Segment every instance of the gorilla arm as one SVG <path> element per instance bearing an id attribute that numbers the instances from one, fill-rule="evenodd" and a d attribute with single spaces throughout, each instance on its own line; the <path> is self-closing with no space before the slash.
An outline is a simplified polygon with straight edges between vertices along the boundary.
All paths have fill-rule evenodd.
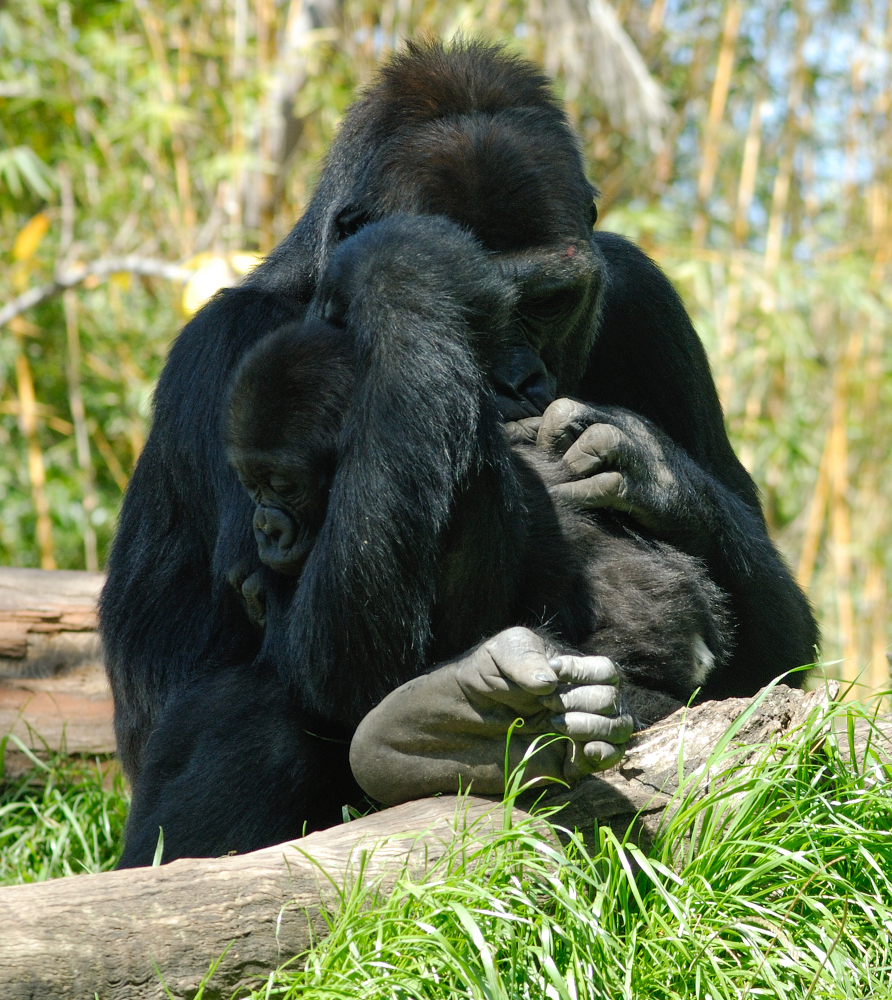
<path id="1" fill-rule="evenodd" d="M 704 561 L 713 580 L 730 596 L 736 627 L 736 647 L 727 667 L 710 675 L 701 692 L 703 699 L 750 695 L 779 674 L 811 662 L 818 636 L 806 599 L 798 589 L 770 539 L 761 511 L 692 459 L 686 451 L 652 422 L 617 406 L 594 406 L 561 398 L 550 405 L 539 422 L 525 421 L 522 430 L 528 437 L 536 429 L 538 445 L 559 456 L 573 479 L 552 487 L 553 492 L 580 510 L 611 508 L 628 514 L 651 534 Z M 805 675 L 799 673 L 786 682 L 798 687 Z"/>
<path id="2" fill-rule="evenodd" d="M 603 657 L 559 655 L 547 639 L 528 629 L 517 627 L 505 630 L 468 653 L 395 689 L 363 719 L 353 738 L 350 751 L 351 769 L 362 788 L 372 797 L 389 805 L 428 795 L 472 789 L 476 794 L 502 794 L 506 786 L 506 735 L 517 718 L 523 723 L 509 738 L 507 766 L 509 774 L 522 762 L 535 740 L 545 737 L 525 766 L 525 778 L 571 781 L 618 763 L 633 727 L 631 717 L 618 714 L 618 675 L 612 662 Z"/>

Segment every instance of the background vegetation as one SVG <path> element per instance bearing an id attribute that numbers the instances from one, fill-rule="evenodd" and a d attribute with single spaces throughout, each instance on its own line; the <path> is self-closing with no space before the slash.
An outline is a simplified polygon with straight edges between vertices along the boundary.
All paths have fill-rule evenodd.
<path id="1" fill-rule="evenodd" d="M 102 568 L 121 496 L 144 441 L 153 386 L 174 331 L 205 294 L 236 276 L 287 232 L 307 201 L 322 153 L 350 96 L 400 38 L 422 32 L 484 34 L 538 60 L 558 78 L 602 194 L 600 224 L 638 239 L 680 286 L 709 350 L 735 445 L 763 491 L 772 531 L 816 603 L 825 634 L 824 658 L 844 657 L 838 673 L 880 689 L 888 685 L 890 517 L 882 490 L 890 475 L 892 175 L 892 6 L 875 0 L 615 0 L 474 0 L 449 6 L 428 0 L 114 0 L 10 0 L 0 6 L 0 552 L 6 564 Z"/>

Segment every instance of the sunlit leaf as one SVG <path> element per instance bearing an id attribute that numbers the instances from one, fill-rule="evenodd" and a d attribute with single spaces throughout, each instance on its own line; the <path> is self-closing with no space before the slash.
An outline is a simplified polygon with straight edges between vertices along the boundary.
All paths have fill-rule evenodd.
<path id="1" fill-rule="evenodd" d="M 220 289 L 233 284 L 233 274 L 228 262 L 225 258 L 216 256 L 208 256 L 200 263 L 193 276 L 185 287 L 182 298 L 182 308 L 187 316 L 191 316 Z"/>
<path id="2" fill-rule="evenodd" d="M 22 228 L 17 235 L 13 247 L 13 257 L 18 261 L 27 261 L 33 256 L 49 229 L 50 221 L 46 213 L 41 212 L 32 217 Z"/>

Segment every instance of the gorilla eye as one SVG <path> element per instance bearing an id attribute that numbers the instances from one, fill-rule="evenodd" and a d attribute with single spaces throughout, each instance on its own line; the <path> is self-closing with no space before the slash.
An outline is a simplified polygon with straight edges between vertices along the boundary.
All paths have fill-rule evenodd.
<path id="1" fill-rule="evenodd" d="M 598 219 L 598 213 L 596 204 L 593 201 L 590 207 L 590 224 L 593 229 Z"/>
<path id="2" fill-rule="evenodd" d="M 548 295 L 528 300 L 523 304 L 523 310 L 528 318 L 541 323 L 554 322 L 567 315 L 575 309 L 579 302 L 579 291 L 574 288 L 560 290 Z"/>
<path id="3" fill-rule="evenodd" d="M 260 489 L 257 483 L 251 478 L 237 471 L 237 474 L 240 482 L 243 487 L 252 498 L 256 500 L 260 493 Z"/>
<path id="4" fill-rule="evenodd" d="M 349 206 L 340 213 L 336 219 L 336 224 L 339 240 L 344 240 L 354 235 L 369 222 L 371 221 L 369 215 L 363 210 L 356 206 Z"/>
<path id="5" fill-rule="evenodd" d="M 273 475 L 270 479 L 269 484 L 270 489 L 282 500 L 294 502 L 303 499 L 304 491 L 298 483 L 294 480 Z"/>

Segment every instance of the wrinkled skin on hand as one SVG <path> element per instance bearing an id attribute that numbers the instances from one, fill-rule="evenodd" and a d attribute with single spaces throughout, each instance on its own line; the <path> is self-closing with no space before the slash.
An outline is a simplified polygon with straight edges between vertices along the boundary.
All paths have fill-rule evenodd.
<path id="1" fill-rule="evenodd" d="M 351 743 L 350 762 L 357 781 L 370 796 L 389 805 L 426 795 L 470 789 L 477 794 L 501 794 L 505 787 L 505 747 L 509 730 L 518 718 L 524 723 L 511 736 L 508 752 L 509 772 L 520 763 L 533 741 L 545 735 L 542 748 L 534 753 L 525 767 L 525 780 L 550 778 L 568 782 L 617 764 L 634 727 L 631 717 L 620 713 L 617 670 L 606 657 L 561 654 L 551 642 L 527 628 L 515 627 L 501 632 L 463 656 L 397 688 L 363 719 Z M 548 739 L 546 734 L 559 734 L 567 738 Z"/>
<path id="2" fill-rule="evenodd" d="M 615 406 L 598 407 L 562 397 L 549 405 L 543 415 L 505 424 L 511 443 L 532 442 L 560 459 L 573 478 L 550 488 L 552 493 L 579 510 L 613 509 L 629 515 L 643 528 L 691 555 L 704 555 L 713 526 L 707 497 L 710 486 L 701 471 L 673 441 L 650 422 L 631 412 Z"/>

